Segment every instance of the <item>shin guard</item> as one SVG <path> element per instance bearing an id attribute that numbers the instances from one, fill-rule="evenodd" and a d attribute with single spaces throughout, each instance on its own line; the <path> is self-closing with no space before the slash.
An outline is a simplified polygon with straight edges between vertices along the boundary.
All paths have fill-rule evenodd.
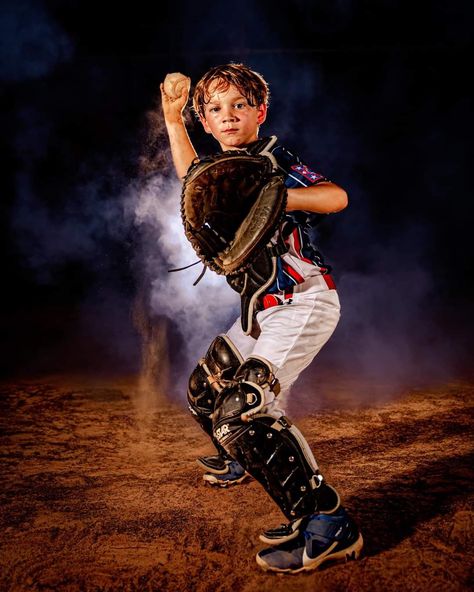
<path id="1" fill-rule="evenodd" d="M 286 417 L 275 418 L 260 412 L 265 404 L 265 388 L 271 388 L 273 374 L 267 364 L 266 370 L 259 367 L 261 360 L 253 361 L 250 357 L 236 373 L 234 382 L 222 390 L 217 397 L 215 410 L 213 414 L 213 433 L 219 444 L 257 480 L 274 500 L 287 518 L 293 520 L 317 512 L 332 512 L 339 506 L 340 502 L 337 492 L 325 482 L 308 445 L 301 433 Z M 241 372 L 244 365 L 251 366 L 252 372 Z"/>

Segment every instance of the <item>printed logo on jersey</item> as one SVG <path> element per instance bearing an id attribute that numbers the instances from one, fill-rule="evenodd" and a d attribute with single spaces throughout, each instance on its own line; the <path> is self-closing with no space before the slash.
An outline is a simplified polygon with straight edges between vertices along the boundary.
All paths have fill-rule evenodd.
<path id="1" fill-rule="evenodd" d="M 318 173 L 309 170 L 307 166 L 302 164 L 296 164 L 291 166 L 291 170 L 295 171 L 313 183 L 319 180 L 324 179 L 324 176 Z"/>

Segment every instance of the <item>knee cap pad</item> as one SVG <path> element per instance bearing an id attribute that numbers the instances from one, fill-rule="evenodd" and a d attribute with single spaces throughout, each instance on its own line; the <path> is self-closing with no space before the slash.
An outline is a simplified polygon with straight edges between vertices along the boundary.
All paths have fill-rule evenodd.
<path id="1" fill-rule="evenodd" d="M 190 376 L 187 395 L 189 406 L 192 414 L 209 418 L 213 412 L 217 393 L 221 391 L 227 382 L 232 379 L 235 372 L 242 362 L 242 358 L 230 340 L 224 335 L 219 335 L 213 341 L 209 347 L 205 357 L 200 360 Z"/>
<path id="2" fill-rule="evenodd" d="M 263 388 L 267 388 L 272 391 L 277 396 L 280 390 L 279 382 L 275 377 L 273 371 L 269 362 L 256 356 L 248 358 L 235 372 L 235 381 L 253 383 Z"/>
<path id="3" fill-rule="evenodd" d="M 234 379 L 220 392 L 216 400 L 213 421 L 214 435 L 224 447 L 227 441 L 236 436 L 244 429 L 247 422 L 262 409 L 266 402 L 265 391 L 267 389 L 275 393 L 279 393 L 279 384 L 273 373 L 271 366 L 267 361 L 261 358 L 251 357 L 241 364 L 235 373 Z"/>

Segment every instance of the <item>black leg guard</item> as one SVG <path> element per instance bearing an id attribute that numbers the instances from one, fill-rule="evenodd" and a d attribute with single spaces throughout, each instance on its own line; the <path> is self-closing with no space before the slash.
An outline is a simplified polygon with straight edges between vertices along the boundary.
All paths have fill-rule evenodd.
<path id="1" fill-rule="evenodd" d="M 264 388 L 275 390 L 275 380 L 269 365 L 260 359 L 250 358 L 237 370 L 234 382 L 219 393 L 213 417 L 214 436 L 230 455 L 240 463 L 266 490 L 289 520 L 300 518 L 316 512 L 332 512 L 341 504 L 336 491 L 326 483 L 318 469 L 316 462 L 304 438 L 297 428 L 285 417 L 277 419 L 261 413 L 265 400 Z"/>
<path id="2" fill-rule="evenodd" d="M 212 342 L 204 358 L 200 359 L 189 380 L 187 396 L 190 411 L 202 428 L 211 438 L 216 448 L 224 459 L 228 458 L 226 451 L 215 438 L 213 433 L 211 416 L 214 410 L 216 396 L 233 377 L 236 370 L 242 363 L 242 358 L 229 339 L 223 335 L 219 335 Z"/>

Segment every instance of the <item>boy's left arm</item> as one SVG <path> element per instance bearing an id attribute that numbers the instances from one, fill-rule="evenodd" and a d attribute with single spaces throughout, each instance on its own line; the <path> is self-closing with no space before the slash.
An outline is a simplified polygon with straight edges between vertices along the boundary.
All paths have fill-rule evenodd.
<path id="1" fill-rule="evenodd" d="M 286 211 L 299 210 L 323 214 L 335 213 L 344 209 L 348 204 L 348 197 L 346 191 L 335 183 L 323 181 L 312 186 L 293 189 L 288 189 L 288 198 Z"/>

